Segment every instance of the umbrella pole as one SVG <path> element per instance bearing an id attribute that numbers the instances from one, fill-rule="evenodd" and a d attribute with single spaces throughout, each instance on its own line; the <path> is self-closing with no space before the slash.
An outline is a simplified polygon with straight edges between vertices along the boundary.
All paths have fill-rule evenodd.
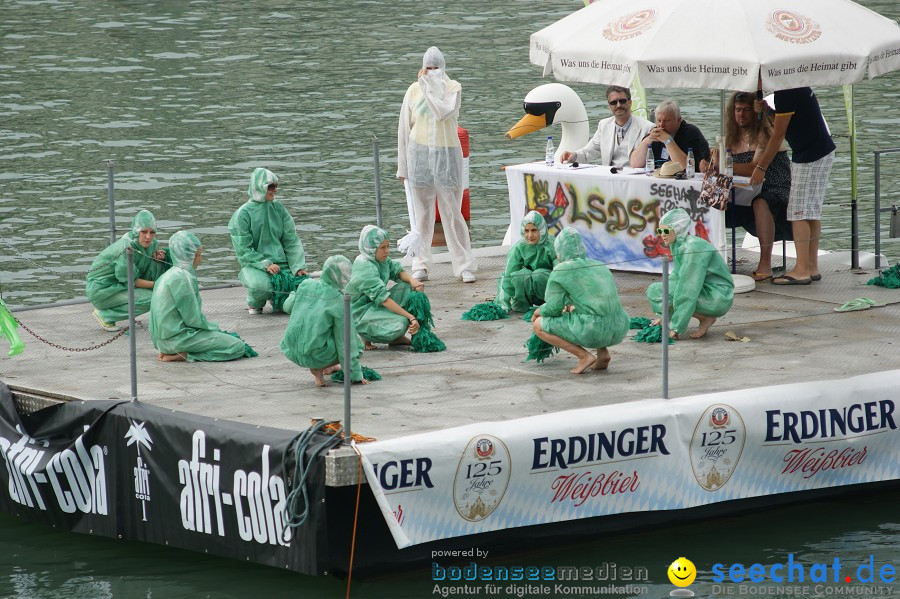
<path id="1" fill-rule="evenodd" d="M 851 158 L 851 268 L 855 270 L 859 268 L 859 248 L 857 186 L 857 154 L 855 124 L 853 85 L 843 85 L 845 105 L 847 111 Z"/>

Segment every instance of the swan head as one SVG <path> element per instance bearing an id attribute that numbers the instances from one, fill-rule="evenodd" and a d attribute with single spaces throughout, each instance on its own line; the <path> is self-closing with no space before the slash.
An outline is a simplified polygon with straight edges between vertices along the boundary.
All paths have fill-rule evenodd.
<path id="1" fill-rule="evenodd" d="M 552 83 L 536 87 L 527 94 L 522 105 L 526 115 L 505 134 L 506 139 L 513 139 L 539 130 L 555 123 L 560 123 L 564 127 L 568 124 L 582 124 L 587 131 L 587 115 L 583 103 L 577 93 L 568 86 L 558 83 Z"/>

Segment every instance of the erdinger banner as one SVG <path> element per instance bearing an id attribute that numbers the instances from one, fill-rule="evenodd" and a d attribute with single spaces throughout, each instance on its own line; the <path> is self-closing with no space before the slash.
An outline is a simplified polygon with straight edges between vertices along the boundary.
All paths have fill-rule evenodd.
<path id="1" fill-rule="evenodd" d="M 670 255 L 656 234 L 659 216 L 675 208 L 684 208 L 692 217 L 691 234 L 707 239 L 720 250 L 725 247 L 723 212 L 698 202 L 702 180 L 680 180 L 648 177 L 644 175 L 609 174 L 607 167 L 579 169 L 553 168 L 536 162 L 506 167 L 510 206 L 510 241 L 515 244 L 520 238 L 521 220 L 528 211 L 535 210 L 543 215 L 552 234 L 556 234 L 568 225 L 577 228 L 585 243 L 588 257 L 602 261 L 611 269 L 657 273 L 661 271 L 663 255 Z"/>
<path id="2" fill-rule="evenodd" d="M 900 370 L 840 380 L 777 386 L 665 400 L 651 400 L 557 413 L 509 421 L 481 423 L 441 432 L 439 444 L 433 433 L 359 445 L 368 481 L 399 548 L 435 540 L 502 529 L 623 513 L 678 509 L 737 499 L 900 478 L 900 415 L 896 392 Z"/>
<path id="3" fill-rule="evenodd" d="M 17 412 L 7 386 L 0 382 L 0 509 L 12 514 L 47 523 L 64 530 L 162 544 L 314 574 L 324 570 L 323 504 L 325 472 L 314 462 L 308 484 L 310 516 L 306 524 L 296 529 L 285 526 L 283 517 L 290 488 L 282 473 L 284 450 L 294 435 L 290 431 L 264 429 L 163 410 L 135 402 L 97 401 L 64 403 L 26 415 Z"/>

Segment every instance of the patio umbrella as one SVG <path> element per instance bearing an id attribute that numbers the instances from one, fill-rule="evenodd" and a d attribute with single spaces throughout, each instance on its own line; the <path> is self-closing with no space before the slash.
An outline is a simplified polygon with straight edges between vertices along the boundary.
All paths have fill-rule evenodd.
<path id="1" fill-rule="evenodd" d="M 558 80 L 629 86 L 636 73 L 645 87 L 733 89 L 757 89 L 757 74 L 761 68 L 764 88 L 769 91 L 808 86 L 820 86 L 856 83 L 900 68 L 900 29 L 896 22 L 849 0 L 638 0 L 626 3 L 615 0 L 599 0 L 531 35 L 530 42 L 530 61 Z"/>

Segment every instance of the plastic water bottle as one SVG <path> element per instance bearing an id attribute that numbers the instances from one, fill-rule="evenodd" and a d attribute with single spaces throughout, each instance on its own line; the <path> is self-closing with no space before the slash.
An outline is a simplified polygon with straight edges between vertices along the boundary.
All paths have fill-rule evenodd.
<path id="1" fill-rule="evenodd" d="M 648 176 L 652 176 L 655 166 L 655 162 L 653 153 L 651 148 L 648 146 L 645 167 L 646 173 Z"/>
<path id="2" fill-rule="evenodd" d="M 730 149 L 726 149 L 725 166 L 725 172 L 724 174 L 730 177 L 733 177 L 733 158 Z"/>
<path id="3" fill-rule="evenodd" d="M 695 174 L 695 160 L 692 148 L 689 148 L 687 153 L 686 178 L 691 180 Z"/>
<path id="4" fill-rule="evenodd" d="M 552 136 L 548 136 L 547 139 L 545 158 L 546 166 L 551 167 L 554 165 L 554 159 L 555 151 L 552 139 Z"/>

